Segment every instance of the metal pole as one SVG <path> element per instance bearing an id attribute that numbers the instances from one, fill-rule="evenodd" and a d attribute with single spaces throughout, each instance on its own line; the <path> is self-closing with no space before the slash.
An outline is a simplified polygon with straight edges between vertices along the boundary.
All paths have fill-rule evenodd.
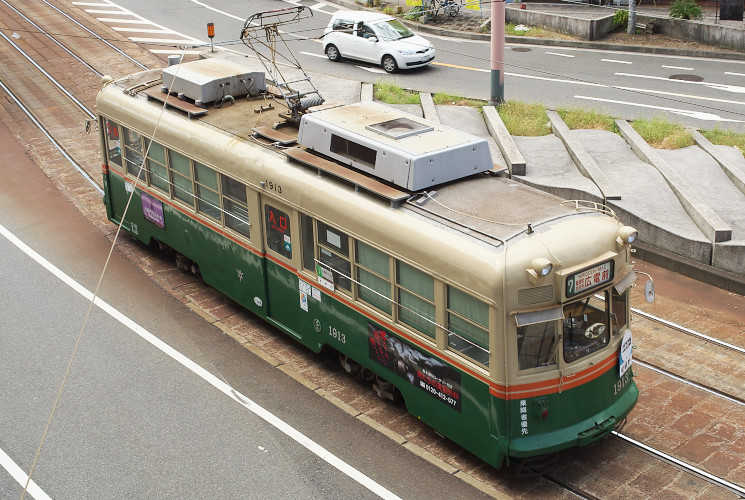
<path id="1" fill-rule="evenodd" d="M 504 0 L 491 0 L 491 54 L 490 58 L 491 62 L 491 90 L 490 99 L 488 104 L 494 106 L 504 102 L 504 57 L 505 35 L 505 4 Z"/>

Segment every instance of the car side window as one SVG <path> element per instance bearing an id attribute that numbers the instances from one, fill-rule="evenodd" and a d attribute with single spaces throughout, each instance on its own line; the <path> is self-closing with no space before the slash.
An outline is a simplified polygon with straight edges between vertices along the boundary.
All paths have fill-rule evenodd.
<path id="1" fill-rule="evenodd" d="M 375 34 L 375 33 L 370 26 L 364 24 L 364 23 L 360 22 L 357 29 L 357 36 L 359 36 L 365 38 L 369 38 L 376 35 Z"/>
<path id="2" fill-rule="evenodd" d="M 338 19 L 334 21 L 334 22 L 332 27 L 334 31 L 339 31 L 351 34 L 353 33 L 354 22 L 342 19 Z"/>

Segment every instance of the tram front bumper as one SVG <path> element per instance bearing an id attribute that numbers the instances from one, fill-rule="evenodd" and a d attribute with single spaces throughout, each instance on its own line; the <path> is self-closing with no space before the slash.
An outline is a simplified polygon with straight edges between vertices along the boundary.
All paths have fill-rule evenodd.
<path id="1" fill-rule="evenodd" d="M 628 415 L 635 405 L 638 398 L 638 390 L 634 383 L 611 406 L 601 413 L 594 415 L 575 424 L 552 432 L 529 436 L 523 436 L 511 439 L 509 444 L 508 455 L 515 458 L 521 458 L 537 456 L 556 452 L 568 448 L 586 446 L 610 434 L 613 429 Z"/>

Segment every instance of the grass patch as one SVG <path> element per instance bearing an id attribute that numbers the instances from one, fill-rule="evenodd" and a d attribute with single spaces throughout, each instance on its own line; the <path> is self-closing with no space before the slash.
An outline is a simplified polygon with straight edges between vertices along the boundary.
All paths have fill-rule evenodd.
<path id="1" fill-rule="evenodd" d="M 693 145 L 695 143 L 691 136 L 682 125 L 671 123 L 661 116 L 657 116 L 649 120 L 644 119 L 640 119 L 630 122 L 632 126 L 648 144 L 655 148 L 664 149 L 677 149 Z"/>
<path id="2" fill-rule="evenodd" d="M 571 130 L 580 129 L 590 129 L 603 130 L 618 133 L 618 128 L 613 118 L 603 114 L 596 110 L 589 110 L 577 108 L 557 108 L 557 112 Z"/>
<path id="3" fill-rule="evenodd" d="M 388 104 L 420 104 L 419 92 L 401 88 L 401 87 L 389 82 L 380 82 L 375 84 L 374 85 L 374 93 L 375 99 Z"/>
<path id="4" fill-rule="evenodd" d="M 745 134 L 719 128 L 720 127 L 716 127 L 711 130 L 702 130 L 699 132 L 713 144 L 731 146 L 737 148 L 740 152 L 745 154 Z"/>
<path id="5" fill-rule="evenodd" d="M 551 129 L 547 125 L 546 107 L 541 104 L 530 104 L 517 101 L 507 101 L 496 108 L 510 134 L 517 136 L 541 136 L 551 134 Z M 684 126 L 672 123 L 663 117 L 659 116 L 650 120 L 640 119 L 630 123 L 647 143 L 656 148 L 665 149 L 677 149 L 693 145 L 694 141 Z M 558 108 L 557 112 L 570 129 L 598 129 L 618 133 L 614 118 L 594 110 L 588 110 L 577 108 Z M 379 82 L 374 85 L 375 99 L 388 104 L 420 104 L 419 92 L 402 88 L 390 82 Z M 739 133 L 717 127 L 712 130 L 700 130 L 703 135 L 714 144 L 731 146 L 736 148 L 745 154 L 745 133 Z M 437 105 L 456 105 L 474 107 L 480 111 L 487 102 L 481 100 L 461 97 L 441 92 L 433 94 L 433 102 Z"/>
<path id="6" fill-rule="evenodd" d="M 530 29 L 526 30 L 518 30 L 514 29 L 518 26 L 514 23 L 507 23 L 505 26 L 505 35 L 510 36 L 526 36 L 542 38 L 561 39 L 574 39 L 574 37 L 558 32 L 535 26 L 529 26 L 521 25 Z"/>
<path id="7" fill-rule="evenodd" d="M 541 104 L 529 104 L 518 101 L 508 101 L 498 106 L 497 110 L 508 131 L 511 135 L 522 136 L 539 136 L 548 135 L 551 131 L 547 124 L 549 122 L 546 112 L 546 107 Z"/>
<path id="8" fill-rule="evenodd" d="M 486 105 L 486 101 L 460 97 L 445 93 L 436 93 L 431 96 L 435 105 L 453 105 L 473 107 L 480 111 L 483 106 Z"/>

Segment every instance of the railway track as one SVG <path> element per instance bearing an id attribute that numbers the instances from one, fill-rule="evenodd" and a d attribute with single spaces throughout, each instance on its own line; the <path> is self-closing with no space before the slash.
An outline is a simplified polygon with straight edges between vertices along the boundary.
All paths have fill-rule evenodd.
<path id="1" fill-rule="evenodd" d="M 267 355 L 277 355 L 280 360 L 278 366 L 285 367 L 286 371 L 296 373 L 303 372 L 319 382 L 316 390 L 332 395 L 337 394 L 345 404 L 363 408 L 360 416 L 384 422 L 391 433 L 400 435 L 405 443 L 436 453 L 440 460 L 447 461 L 461 471 L 472 473 L 487 485 L 500 489 L 500 481 L 504 478 L 500 472 L 489 471 L 485 473 L 479 471 L 483 469 L 482 464 L 462 455 L 462 451 L 452 447 L 444 440 L 438 440 L 428 429 L 406 414 L 405 410 L 399 411 L 388 403 L 378 401 L 372 394 L 360 393 L 366 389 L 354 390 L 354 381 L 347 379 L 341 391 L 338 383 L 329 384 L 329 379 L 336 379 L 329 376 L 329 366 L 324 363 L 319 363 L 318 358 L 302 351 L 293 344 L 289 349 L 291 353 L 288 358 L 281 357 L 280 351 L 288 352 L 288 342 L 275 332 L 259 333 L 251 333 L 271 339 L 261 346 L 267 349 Z M 65 114 L 76 114 L 82 130 L 82 123 L 91 111 L 91 104 L 97 90 L 101 72 L 95 69 L 100 64 L 100 60 L 117 59 L 117 63 L 123 72 L 131 72 L 145 66 L 114 49 L 99 36 L 94 37 L 90 34 L 59 36 L 55 29 L 39 29 L 38 24 L 33 21 L 31 12 L 22 13 L 12 6 L 5 0 L 1 0 L 0 8 L 4 6 L 18 15 L 17 24 L 26 23 L 25 33 L 30 33 L 32 29 L 45 38 L 47 42 L 59 47 L 67 55 L 61 64 L 52 64 L 52 69 L 48 67 L 49 60 L 30 50 L 26 51 L 28 58 L 21 57 L 30 64 L 29 58 L 37 62 L 40 68 L 32 79 L 45 72 L 49 74 L 44 90 L 54 102 L 65 101 Z M 3 90 L 14 99 L 15 103 L 42 132 L 46 141 L 59 143 L 58 149 L 69 164 L 75 167 L 77 176 L 82 175 L 96 192 L 100 192 L 100 186 L 95 180 L 98 175 L 98 144 L 94 134 L 88 137 L 94 139 L 77 148 L 79 134 L 71 134 L 69 124 L 61 127 L 58 119 L 44 112 L 44 106 L 35 106 L 28 95 L 33 95 L 37 88 L 29 82 L 22 81 L 19 86 L 23 92 L 16 92 L 10 87 L 2 86 Z M 70 67 L 80 68 L 74 71 L 85 72 L 95 84 L 86 89 L 79 88 L 71 93 L 82 96 L 80 106 L 63 94 L 61 88 L 69 88 L 63 77 L 58 80 L 58 86 L 50 82 L 60 73 L 65 73 L 60 66 L 70 71 Z M 586 498 L 607 498 L 602 493 L 586 491 L 581 480 L 572 486 L 572 481 L 562 480 L 554 484 L 564 488 L 560 483 L 565 483 L 569 490 Z M 79 47 L 71 48 L 68 40 L 82 37 L 97 43 L 99 48 L 87 48 L 83 50 Z M 147 250 L 130 244 L 130 248 L 146 258 L 145 265 L 152 265 L 155 259 Z M 670 455 L 670 460 L 654 459 L 668 467 L 671 462 L 677 467 L 684 467 L 686 463 Z M 528 481 L 521 485 L 519 495 L 529 497 L 532 485 Z M 39 8 L 47 8 L 68 16 L 46 0 L 42 0 Z M 738 495 L 744 495 L 733 482 L 734 488 L 726 487 L 727 480 L 718 486 Z M 715 341 L 699 336 L 698 338 L 734 352 L 738 352 L 739 347 L 732 348 L 720 345 L 719 341 Z M 618 439 L 624 439 L 625 446 L 631 446 L 636 440 L 628 436 L 618 434 Z M 639 448 L 644 456 L 651 456 L 653 447 L 645 445 Z M 713 478 L 708 478 L 693 471 L 689 473 L 702 478 L 709 482 L 718 477 L 702 470 L 705 474 L 709 474 Z M 250 324 L 252 320 L 244 313 L 234 320 Z M 732 404 L 743 405 L 742 398 L 733 397 L 729 399 Z M 726 396 L 725 391 L 709 388 L 719 397 Z M 586 462 L 579 470 L 587 470 L 587 461 L 592 459 L 586 456 L 579 458 Z M 25 51 L 26 47 L 22 47 L 15 39 L 8 40 L 4 37 L 3 43 L 11 41 Z M 643 363 L 658 372 L 663 372 L 663 368 L 653 367 L 642 361 L 639 365 Z M 583 477 L 583 481 L 590 481 L 593 475 L 589 472 Z M 80 27 L 81 33 L 88 33 L 81 23 L 74 22 Z M 172 287 L 167 281 L 161 282 L 165 288 Z M 102 57 L 95 56 L 96 52 L 106 52 Z M 646 313 L 634 310 L 635 314 L 641 316 Z M 256 338 L 255 345 L 261 344 L 261 338 Z M 165 272 L 171 270 L 164 265 L 161 270 Z M 272 351 L 272 344 L 279 346 L 276 351 Z M 11 22 L 6 18 L 0 25 Z M 646 318 L 650 321 L 656 321 L 656 318 Z M 652 466 L 656 472 L 659 466 Z M 582 452 L 575 452 L 575 457 Z M 100 25 L 92 29 L 100 29 Z M 68 153 L 67 149 L 75 149 Z"/>

